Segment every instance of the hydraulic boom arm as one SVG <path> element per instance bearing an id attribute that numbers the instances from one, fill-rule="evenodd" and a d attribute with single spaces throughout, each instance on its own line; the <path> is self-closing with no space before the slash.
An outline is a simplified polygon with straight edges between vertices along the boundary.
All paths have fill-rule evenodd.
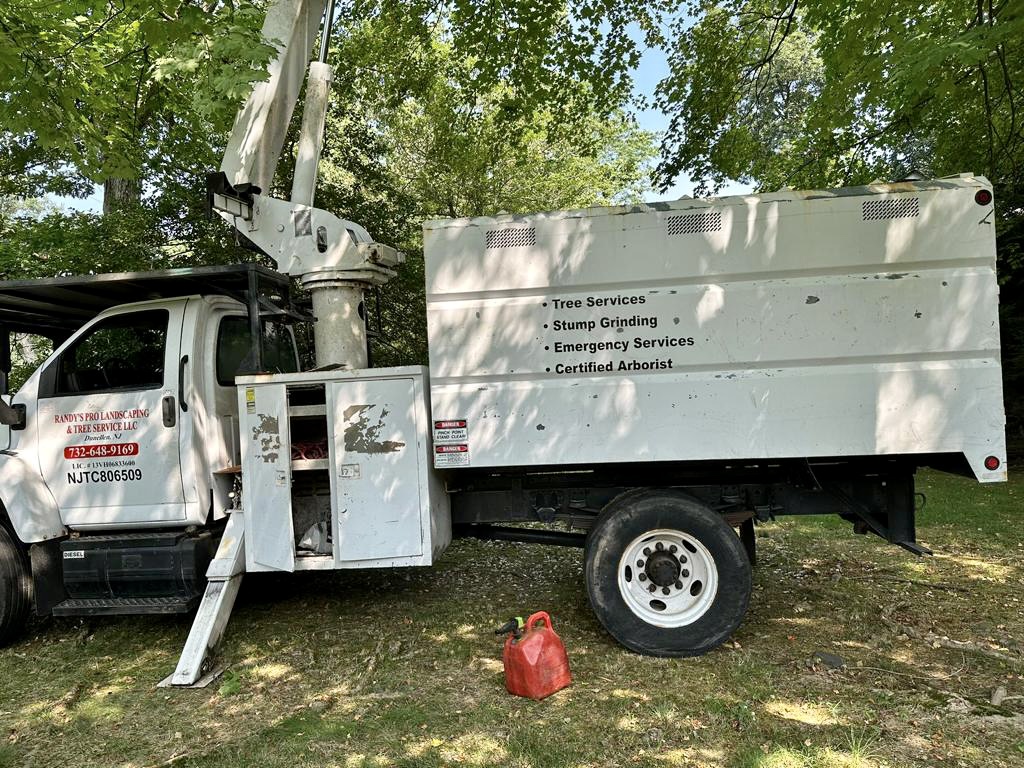
<path id="1" fill-rule="evenodd" d="M 318 321 L 314 328 L 318 365 L 339 364 L 352 368 L 366 367 L 367 359 L 362 303 L 365 287 L 382 284 L 395 275 L 393 268 L 405 259 L 394 248 L 375 242 L 363 227 L 313 206 L 317 167 L 322 145 L 332 70 L 326 59 L 334 7 L 334 0 L 270 0 L 262 33 L 278 50 L 268 67 L 269 79 L 257 84 L 236 117 L 219 174 L 213 174 L 208 181 L 209 206 L 233 225 L 245 242 L 274 259 L 280 271 L 300 278 L 311 292 Z M 289 124 L 308 68 L 306 98 L 290 202 L 269 195 Z M 308 61 L 322 21 L 320 60 Z"/>

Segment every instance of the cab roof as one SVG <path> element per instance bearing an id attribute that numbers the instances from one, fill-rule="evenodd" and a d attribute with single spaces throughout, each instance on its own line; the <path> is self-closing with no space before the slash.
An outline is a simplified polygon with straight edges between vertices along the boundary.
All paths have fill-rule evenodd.
<path id="1" fill-rule="evenodd" d="M 225 266 L 210 266 L 143 272 L 109 273 L 28 280 L 0 281 L 0 331 L 31 333 L 54 337 L 66 336 L 105 310 L 118 305 L 150 300 L 174 298 L 193 295 L 221 295 L 235 298 L 250 306 L 281 307 L 274 314 L 290 314 L 290 278 L 255 262 Z"/>

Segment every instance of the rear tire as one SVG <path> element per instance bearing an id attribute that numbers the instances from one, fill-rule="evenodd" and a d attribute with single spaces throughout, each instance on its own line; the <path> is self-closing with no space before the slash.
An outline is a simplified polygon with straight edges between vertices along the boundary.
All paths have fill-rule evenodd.
<path id="1" fill-rule="evenodd" d="M 718 513 L 680 491 L 644 489 L 624 493 L 606 506 L 589 533 L 585 550 L 585 572 L 588 596 L 599 621 L 616 640 L 633 651 L 648 655 L 677 657 L 702 655 L 724 642 L 740 624 L 748 606 L 751 590 L 751 567 L 748 555 L 734 530 Z"/>
<path id="2" fill-rule="evenodd" d="M 0 526 L 0 647 L 7 645 L 22 633 L 27 621 L 31 604 L 31 588 L 30 571 L 26 556 L 17 546 L 13 538 L 5 527 Z"/>

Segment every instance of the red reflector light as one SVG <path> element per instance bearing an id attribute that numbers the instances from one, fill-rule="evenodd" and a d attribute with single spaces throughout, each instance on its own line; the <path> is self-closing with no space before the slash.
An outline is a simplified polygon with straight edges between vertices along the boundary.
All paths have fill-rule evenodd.
<path id="1" fill-rule="evenodd" d="M 986 469 L 992 471 L 996 470 L 1000 467 L 1001 463 L 1000 458 L 993 456 L 989 456 L 984 460 L 984 465 Z"/>
<path id="2" fill-rule="evenodd" d="M 991 203 L 993 198 L 992 192 L 986 189 L 981 189 L 976 192 L 975 197 L 975 202 L 980 205 L 987 205 Z"/>

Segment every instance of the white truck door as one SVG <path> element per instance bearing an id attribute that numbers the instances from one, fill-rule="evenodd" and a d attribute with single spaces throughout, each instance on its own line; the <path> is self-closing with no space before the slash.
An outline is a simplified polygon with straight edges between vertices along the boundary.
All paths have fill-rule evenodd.
<path id="1" fill-rule="evenodd" d="M 185 521 L 185 503 L 179 454 L 179 422 L 188 415 L 179 395 L 186 364 L 180 356 L 185 301 L 152 308 L 141 308 L 103 317 L 78 333 L 50 360 L 41 375 L 37 416 L 40 470 L 59 507 L 64 523 L 72 527 L 105 527 Z"/>

